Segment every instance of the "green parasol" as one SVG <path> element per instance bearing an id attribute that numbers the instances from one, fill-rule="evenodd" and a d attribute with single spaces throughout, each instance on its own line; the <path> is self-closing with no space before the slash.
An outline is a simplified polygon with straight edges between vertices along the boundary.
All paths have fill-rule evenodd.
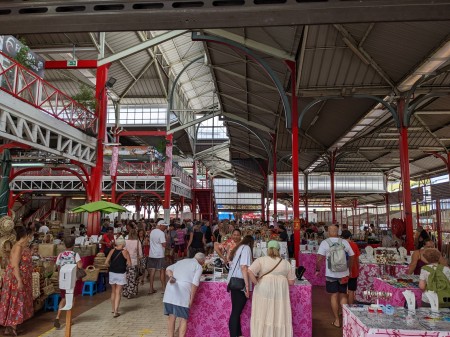
<path id="1" fill-rule="evenodd" d="M 120 205 L 105 201 L 95 201 L 97 202 L 92 202 L 75 208 L 70 211 L 75 212 L 73 213 L 86 212 L 91 213 L 100 211 L 101 212 L 106 213 L 123 212 L 127 212 L 128 210 L 124 207 Z"/>

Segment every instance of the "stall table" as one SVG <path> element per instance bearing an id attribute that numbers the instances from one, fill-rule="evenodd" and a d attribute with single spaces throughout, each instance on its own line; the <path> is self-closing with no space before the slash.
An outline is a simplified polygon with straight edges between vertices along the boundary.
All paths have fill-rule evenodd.
<path id="1" fill-rule="evenodd" d="M 315 270 L 316 266 L 317 254 L 315 253 L 300 252 L 299 257 L 299 265 L 304 266 L 305 268 L 305 272 L 303 278 L 307 279 L 313 286 L 325 286 L 326 282 L 325 273 L 325 258 L 323 258 L 320 268 L 320 272 L 316 276 Z"/>
<path id="2" fill-rule="evenodd" d="M 355 306 L 343 305 L 343 337 L 399 337 L 450 337 L 450 322 L 446 321 L 450 316 L 450 310 L 446 309 L 440 311 L 437 320 L 430 320 L 431 312 L 429 308 L 421 308 L 417 310 L 415 315 L 408 317 L 406 308 L 396 308 L 395 314 L 391 316 L 383 314 L 369 313 L 366 306 Z"/>
<path id="3" fill-rule="evenodd" d="M 216 281 L 201 282 L 190 310 L 186 336 L 191 337 L 205 336 L 212 337 L 221 337 L 229 335 L 228 322 L 231 311 L 231 303 L 230 294 L 226 292 L 227 284 L 225 280 Z M 295 285 L 290 287 L 290 294 L 294 337 L 312 337 L 312 306 L 311 285 L 306 281 L 296 281 Z M 241 316 L 241 320 L 243 336 L 250 337 L 251 300 L 248 300 Z M 214 313 L 213 317 L 206 313 Z"/>
<path id="4" fill-rule="evenodd" d="M 360 263 L 360 271 L 358 279 L 358 284 L 355 296 L 357 301 L 362 302 L 367 302 L 367 299 L 363 296 L 363 292 L 369 290 L 373 290 L 374 280 L 377 277 L 381 276 L 381 266 L 377 264 L 373 263 L 369 264 L 364 264 Z M 408 269 L 408 265 L 394 265 L 394 272 L 395 276 L 402 274 L 406 274 Z"/>
<path id="5" fill-rule="evenodd" d="M 397 282 L 397 278 L 388 276 L 383 279 L 379 278 L 374 278 L 374 290 L 379 291 L 392 293 L 392 297 L 388 300 L 379 300 L 379 304 L 389 304 L 395 306 L 403 307 L 405 303 L 405 298 L 402 293 L 406 290 L 411 290 L 415 295 L 417 307 L 422 307 L 422 291 L 418 287 L 417 283 L 402 284 Z"/>

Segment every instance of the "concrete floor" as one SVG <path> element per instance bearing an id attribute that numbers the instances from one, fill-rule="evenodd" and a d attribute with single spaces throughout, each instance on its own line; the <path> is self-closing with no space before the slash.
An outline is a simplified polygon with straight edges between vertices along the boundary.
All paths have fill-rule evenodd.
<path id="1" fill-rule="evenodd" d="M 73 316 L 72 337 L 110 337 L 114 336 L 127 337 L 167 337 L 166 324 L 166 318 L 162 313 L 162 295 L 159 293 L 147 296 L 148 282 L 140 290 L 137 298 L 131 300 L 123 298 L 120 310 L 122 314 L 118 319 L 112 317 L 109 299 L 109 291 L 90 297 L 78 297 Z M 342 329 L 335 328 L 331 324 L 332 318 L 328 295 L 326 293 L 324 287 L 313 287 L 313 337 L 342 337 Z M 20 336 L 31 337 L 65 337 L 64 328 L 58 331 L 53 328 L 53 321 L 56 313 L 50 312 L 45 313 L 41 311 L 23 325 L 25 332 Z M 218 336 L 197 336 L 201 337 L 220 337 Z M 61 321 L 65 321 L 63 315 Z"/>

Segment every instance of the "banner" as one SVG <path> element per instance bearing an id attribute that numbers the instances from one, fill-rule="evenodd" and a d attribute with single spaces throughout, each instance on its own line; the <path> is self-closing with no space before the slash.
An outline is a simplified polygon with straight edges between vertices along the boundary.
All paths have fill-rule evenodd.
<path id="1" fill-rule="evenodd" d="M 110 174 L 112 177 L 116 176 L 117 172 L 118 160 L 119 154 L 119 150 L 117 146 L 112 148 L 112 156 L 110 166 Z"/>
<path id="2" fill-rule="evenodd" d="M 1 51 L 8 56 L 14 59 L 23 46 L 23 44 L 13 36 L 0 36 L 0 51 Z M 44 76 L 45 60 L 39 55 L 35 53 L 30 49 L 27 54 L 27 58 L 29 62 L 29 69 L 38 75 L 39 77 L 43 78 Z"/>

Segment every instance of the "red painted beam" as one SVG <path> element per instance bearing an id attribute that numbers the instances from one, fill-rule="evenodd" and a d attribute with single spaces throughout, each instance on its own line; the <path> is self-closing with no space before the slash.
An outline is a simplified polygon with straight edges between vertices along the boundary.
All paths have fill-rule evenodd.
<path id="1" fill-rule="evenodd" d="M 126 136 L 166 136 L 166 131 L 129 131 L 123 130 L 125 131 L 120 132 L 119 136 L 121 137 Z"/>
<path id="2" fill-rule="evenodd" d="M 76 65 L 71 66 L 69 65 L 69 61 L 63 60 L 65 61 L 46 61 L 45 64 L 45 69 L 96 69 L 97 67 L 97 60 L 78 60 L 76 64 Z"/>

